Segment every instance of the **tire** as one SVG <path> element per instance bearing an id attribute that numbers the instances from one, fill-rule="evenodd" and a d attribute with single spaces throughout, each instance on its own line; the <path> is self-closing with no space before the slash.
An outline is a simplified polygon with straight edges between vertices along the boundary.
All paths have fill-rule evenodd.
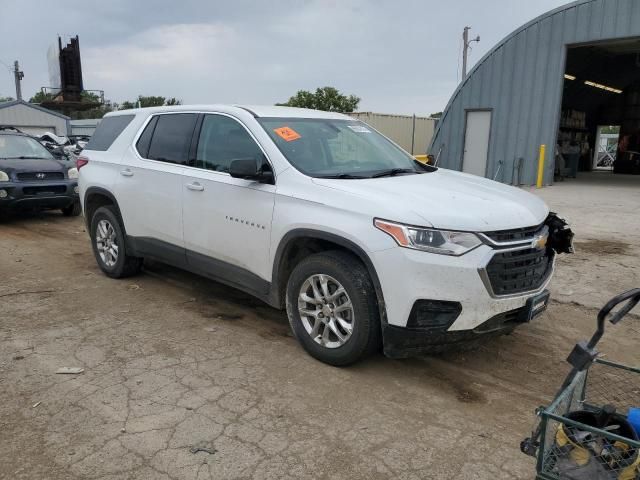
<path id="1" fill-rule="evenodd" d="M 141 258 L 127 255 L 126 248 L 124 230 L 119 219 L 116 209 L 112 206 L 104 206 L 97 209 L 94 213 L 91 219 L 90 234 L 94 255 L 101 270 L 108 276 L 112 278 L 125 278 L 136 274 L 140 271 L 143 259 Z M 115 245 L 116 249 L 104 250 Z M 116 252 L 115 262 L 113 252 Z"/>
<path id="2" fill-rule="evenodd" d="M 79 201 L 76 201 L 71 205 L 62 209 L 62 212 L 64 216 L 68 217 L 72 217 L 79 216 L 82 212 L 82 210 L 81 205 Z"/>
<path id="3" fill-rule="evenodd" d="M 381 339 L 380 320 L 375 291 L 370 277 L 365 267 L 359 259 L 348 253 L 340 251 L 329 251 L 311 255 L 300 262 L 293 270 L 288 280 L 286 295 L 286 310 L 293 333 L 304 349 L 313 357 L 325 363 L 335 366 L 347 366 L 364 358 L 380 347 Z M 340 285 L 346 294 L 335 295 Z M 329 293 L 328 297 L 323 292 L 323 280 Z M 300 308 L 309 315 L 302 315 Z M 315 326 L 320 319 L 321 326 Z M 327 302 L 318 298 L 330 299 Z M 344 327 L 350 325 L 351 331 Z M 316 290 L 312 285 L 315 280 Z M 330 332 L 324 334 L 328 327 Z M 305 302 L 310 298 L 313 302 Z M 334 332 L 340 333 L 341 338 Z"/>

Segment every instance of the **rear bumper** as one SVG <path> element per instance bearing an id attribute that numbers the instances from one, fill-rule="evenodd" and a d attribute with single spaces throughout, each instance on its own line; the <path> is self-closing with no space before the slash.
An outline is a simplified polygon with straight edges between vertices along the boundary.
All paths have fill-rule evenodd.
<path id="1" fill-rule="evenodd" d="M 6 192 L 6 196 L 0 199 L 0 211 L 11 211 L 41 209 L 50 209 L 65 208 L 80 200 L 77 191 L 77 181 L 73 180 L 61 180 L 54 182 L 4 182 L 0 183 L 0 193 Z"/>

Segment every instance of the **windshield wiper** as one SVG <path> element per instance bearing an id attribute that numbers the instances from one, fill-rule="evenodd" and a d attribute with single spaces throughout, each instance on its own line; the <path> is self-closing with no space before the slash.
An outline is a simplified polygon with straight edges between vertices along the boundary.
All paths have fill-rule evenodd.
<path id="1" fill-rule="evenodd" d="M 368 178 L 370 177 L 354 175 L 350 174 L 342 173 L 340 174 L 336 174 L 317 176 L 314 178 L 329 179 L 363 179 Z"/>
<path id="2" fill-rule="evenodd" d="M 383 171 L 382 171 L 372 175 L 371 178 L 376 178 L 388 176 L 394 176 L 405 173 L 415 173 L 415 174 L 419 173 L 419 172 L 413 169 L 407 168 L 395 168 Z"/>

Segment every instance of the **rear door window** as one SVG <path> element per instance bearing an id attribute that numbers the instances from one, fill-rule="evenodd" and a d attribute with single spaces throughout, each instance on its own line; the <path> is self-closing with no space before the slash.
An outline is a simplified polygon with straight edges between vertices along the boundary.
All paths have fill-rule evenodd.
<path id="1" fill-rule="evenodd" d="M 133 115 L 118 115 L 116 116 L 106 117 L 101 120 L 86 147 L 87 150 L 102 151 L 107 151 L 116 139 L 129 124 L 135 116 Z"/>
<path id="2" fill-rule="evenodd" d="M 178 114 L 168 114 L 158 115 L 146 158 L 170 163 L 187 164 L 189 149 L 197 117 L 196 113 L 182 113 Z"/>

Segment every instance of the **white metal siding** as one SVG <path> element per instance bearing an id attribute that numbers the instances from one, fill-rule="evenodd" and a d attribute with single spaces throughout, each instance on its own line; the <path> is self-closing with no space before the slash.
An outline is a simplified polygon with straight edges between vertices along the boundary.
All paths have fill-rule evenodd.
<path id="1" fill-rule="evenodd" d="M 71 130 L 70 135 L 87 135 L 91 136 L 94 132 L 101 120 L 102 119 L 80 119 L 78 120 L 71 120 L 70 122 Z"/>
<path id="2" fill-rule="evenodd" d="M 52 131 L 58 135 L 67 135 L 67 120 L 59 116 L 55 115 L 21 104 L 16 104 L 4 108 L 0 108 L 0 124 L 14 126 L 28 133 L 37 133 L 47 131 Z"/>

